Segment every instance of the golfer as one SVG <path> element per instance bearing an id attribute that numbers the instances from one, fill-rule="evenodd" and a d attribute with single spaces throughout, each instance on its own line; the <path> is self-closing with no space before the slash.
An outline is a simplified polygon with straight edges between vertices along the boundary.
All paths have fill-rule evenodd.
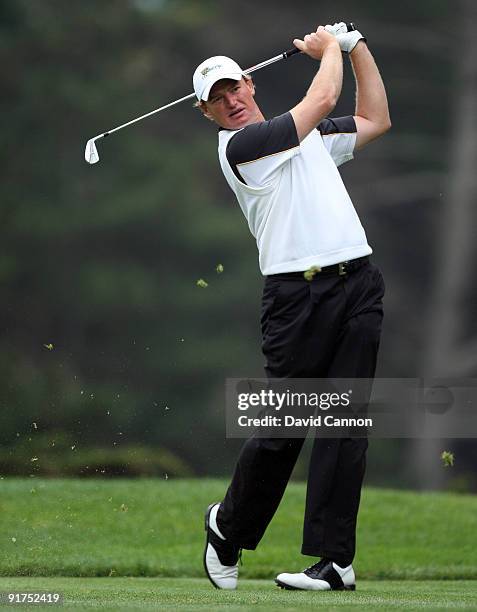
<path id="1" fill-rule="evenodd" d="M 386 132 L 391 127 L 384 84 L 363 36 L 342 23 L 324 27 L 292 43 L 301 51 L 321 64 L 304 98 L 288 112 L 266 120 L 255 100 L 254 83 L 232 59 L 222 56 L 211 57 L 199 65 L 192 78 L 201 113 L 220 126 L 218 151 L 222 171 L 238 201 L 258 245 L 260 270 L 265 278 L 261 318 L 266 375 L 271 378 L 370 378 L 374 376 L 383 314 L 382 301 L 384 286 L 380 271 L 368 258 L 373 251 L 336 167 L 353 158 L 354 152 Z M 355 589 L 355 576 L 352 565 L 355 552 L 355 531 L 368 442 L 366 438 L 315 439 L 310 460 L 303 534 L 302 554 L 315 557 L 311 566 L 298 573 L 280 573 L 275 580 L 279 586 L 291 589 L 322 590 Z M 209 505 L 206 515 L 207 540 L 204 555 L 205 572 L 216 588 L 236 589 L 240 549 L 255 550 L 279 504 L 303 444 L 304 439 L 264 438 L 253 436 L 244 444 L 230 485 L 222 502 Z M 356 79 L 356 102 L 354 116 L 328 119 L 342 91 L 343 51 L 349 55 Z M 317 272 L 310 281 L 303 274 L 312 268 Z"/>

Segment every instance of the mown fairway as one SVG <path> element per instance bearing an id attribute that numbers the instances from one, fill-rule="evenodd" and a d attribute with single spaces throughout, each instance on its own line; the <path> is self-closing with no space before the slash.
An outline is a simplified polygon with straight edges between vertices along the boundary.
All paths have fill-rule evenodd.
<path id="1" fill-rule="evenodd" d="M 471 495 L 427 494 L 374 489 L 364 489 L 358 533 L 358 554 L 354 564 L 358 578 L 356 593 L 310 593 L 281 591 L 274 586 L 273 578 L 280 571 L 297 571 L 314 561 L 300 554 L 302 513 L 305 490 L 302 483 L 291 483 L 279 511 L 257 552 L 244 551 L 240 588 L 235 594 L 215 591 L 203 577 L 202 562 L 203 532 L 203 511 L 207 504 L 222 497 L 226 483 L 218 480 L 52 480 L 4 478 L 0 482 L 0 534 L 2 553 L 0 557 L 0 590 L 56 590 L 65 593 L 67 605 L 116 609 L 126 608 L 195 609 L 273 608 L 300 609 L 316 606 L 318 597 L 327 610 L 360 607 L 364 609 L 460 608 L 477 609 L 477 548 L 474 541 L 477 528 L 477 498 Z"/>
<path id="2" fill-rule="evenodd" d="M 0 591 L 13 590 L 55 590 L 64 594 L 65 606 L 58 608 L 116 610 L 225 610 L 229 611 L 240 610 L 340 610 L 403 610 L 426 609 L 430 611 L 449 609 L 477 610 L 476 581 L 380 581 L 362 580 L 354 593 L 336 592 L 319 593 L 284 591 L 274 587 L 272 581 L 244 579 L 236 592 L 216 591 L 204 579 L 190 578 L 56 578 L 0 578 Z"/>

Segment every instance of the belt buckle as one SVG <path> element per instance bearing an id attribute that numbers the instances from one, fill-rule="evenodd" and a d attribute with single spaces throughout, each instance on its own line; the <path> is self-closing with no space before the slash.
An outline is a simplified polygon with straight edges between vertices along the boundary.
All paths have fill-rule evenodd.
<path id="1" fill-rule="evenodd" d="M 338 272 L 339 276 L 341 276 L 346 275 L 347 271 L 347 267 L 348 261 L 346 261 L 338 264 Z"/>

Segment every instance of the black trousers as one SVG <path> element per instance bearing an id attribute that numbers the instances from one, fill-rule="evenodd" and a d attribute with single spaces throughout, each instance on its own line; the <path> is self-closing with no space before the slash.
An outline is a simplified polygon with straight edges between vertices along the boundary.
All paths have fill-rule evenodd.
<path id="1" fill-rule="evenodd" d="M 340 276 L 336 271 L 317 273 L 312 281 L 305 280 L 301 274 L 266 276 L 263 294 L 261 320 L 266 373 L 269 378 L 374 378 L 383 314 L 384 281 L 378 268 L 366 260 L 361 266 Z M 330 558 L 342 566 L 349 565 L 354 557 L 356 524 L 368 444 L 367 438 L 345 438 L 333 439 L 316 437 L 314 441 L 309 467 L 303 537 L 302 554 Z M 263 438 L 252 436 L 243 446 L 230 484 L 217 516 L 218 525 L 225 537 L 245 549 L 255 550 L 279 504 L 305 439 Z"/>

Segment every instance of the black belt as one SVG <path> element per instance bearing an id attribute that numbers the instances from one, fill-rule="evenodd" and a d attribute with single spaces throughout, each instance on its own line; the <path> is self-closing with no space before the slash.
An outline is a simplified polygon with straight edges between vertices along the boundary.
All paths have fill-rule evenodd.
<path id="1" fill-rule="evenodd" d="M 369 262 L 369 256 L 364 256 L 362 257 L 319 268 L 318 266 L 313 266 L 309 271 L 291 272 L 270 275 L 266 278 L 281 279 L 302 279 L 306 278 L 304 273 L 308 272 L 311 277 L 307 280 L 324 276 L 343 276 L 361 267 Z"/>

